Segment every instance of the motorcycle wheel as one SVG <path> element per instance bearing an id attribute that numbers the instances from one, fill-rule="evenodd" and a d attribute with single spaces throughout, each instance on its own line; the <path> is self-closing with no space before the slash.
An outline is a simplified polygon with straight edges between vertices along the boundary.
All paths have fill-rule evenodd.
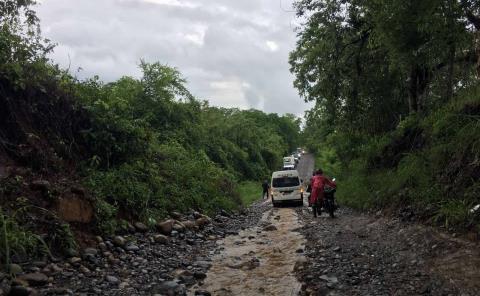
<path id="1" fill-rule="evenodd" d="M 334 218 L 335 217 L 334 213 L 335 209 L 335 204 L 334 206 L 333 201 L 329 200 L 328 202 L 327 200 L 327 210 L 331 218 Z"/>

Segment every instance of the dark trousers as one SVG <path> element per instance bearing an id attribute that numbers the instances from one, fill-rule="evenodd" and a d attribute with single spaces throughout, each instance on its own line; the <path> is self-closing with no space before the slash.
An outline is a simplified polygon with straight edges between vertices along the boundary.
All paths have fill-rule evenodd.
<path id="1" fill-rule="evenodd" d="M 266 191 L 264 188 L 262 196 L 263 200 L 265 197 L 266 194 L 268 199 L 268 188 Z"/>

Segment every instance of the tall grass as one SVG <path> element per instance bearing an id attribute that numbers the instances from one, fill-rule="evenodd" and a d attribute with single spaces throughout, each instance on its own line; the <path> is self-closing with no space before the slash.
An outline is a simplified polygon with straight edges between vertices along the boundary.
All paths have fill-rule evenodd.
<path id="1" fill-rule="evenodd" d="M 242 203 L 244 206 L 248 206 L 252 204 L 254 202 L 262 198 L 262 191 L 261 182 L 248 181 L 244 182 L 243 182 L 238 185 L 238 192 L 240 196 Z"/>

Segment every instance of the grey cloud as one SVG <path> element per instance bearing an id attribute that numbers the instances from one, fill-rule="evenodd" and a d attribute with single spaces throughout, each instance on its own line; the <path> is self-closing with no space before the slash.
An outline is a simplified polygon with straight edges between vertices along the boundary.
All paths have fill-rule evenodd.
<path id="1" fill-rule="evenodd" d="M 189 88 L 198 98 L 209 100 L 212 104 L 230 107 L 257 108 L 270 112 L 302 114 L 310 106 L 302 102 L 292 84 L 293 78 L 289 72 L 288 54 L 295 46 L 295 35 L 291 26 L 295 14 L 280 9 L 280 2 L 284 9 L 290 9 L 292 0 L 171 0 L 167 1 L 117 0 L 44 0 L 37 8 L 46 37 L 59 44 L 52 58 L 63 66 L 74 70 L 80 66 L 83 70 L 77 75 L 84 78 L 96 75 L 107 81 L 115 80 L 124 75 L 139 76 L 138 64 L 141 58 L 151 62 L 157 61 L 177 67 L 187 79 Z M 161 5 L 162 2 L 175 2 L 181 5 Z"/>

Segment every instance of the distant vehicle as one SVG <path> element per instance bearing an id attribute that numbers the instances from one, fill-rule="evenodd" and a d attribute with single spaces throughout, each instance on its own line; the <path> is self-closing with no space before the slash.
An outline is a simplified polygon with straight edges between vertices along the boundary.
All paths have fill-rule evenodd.
<path id="1" fill-rule="evenodd" d="M 283 169 L 286 170 L 291 170 L 295 169 L 296 162 L 294 158 L 295 157 L 289 156 L 283 158 Z"/>
<path id="2" fill-rule="evenodd" d="M 272 205 L 276 208 L 280 203 L 293 202 L 299 206 L 303 206 L 303 187 L 302 180 L 300 180 L 299 175 L 297 170 L 285 170 L 283 171 L 277 171 L 272 174 L 271 189 Z"/>

